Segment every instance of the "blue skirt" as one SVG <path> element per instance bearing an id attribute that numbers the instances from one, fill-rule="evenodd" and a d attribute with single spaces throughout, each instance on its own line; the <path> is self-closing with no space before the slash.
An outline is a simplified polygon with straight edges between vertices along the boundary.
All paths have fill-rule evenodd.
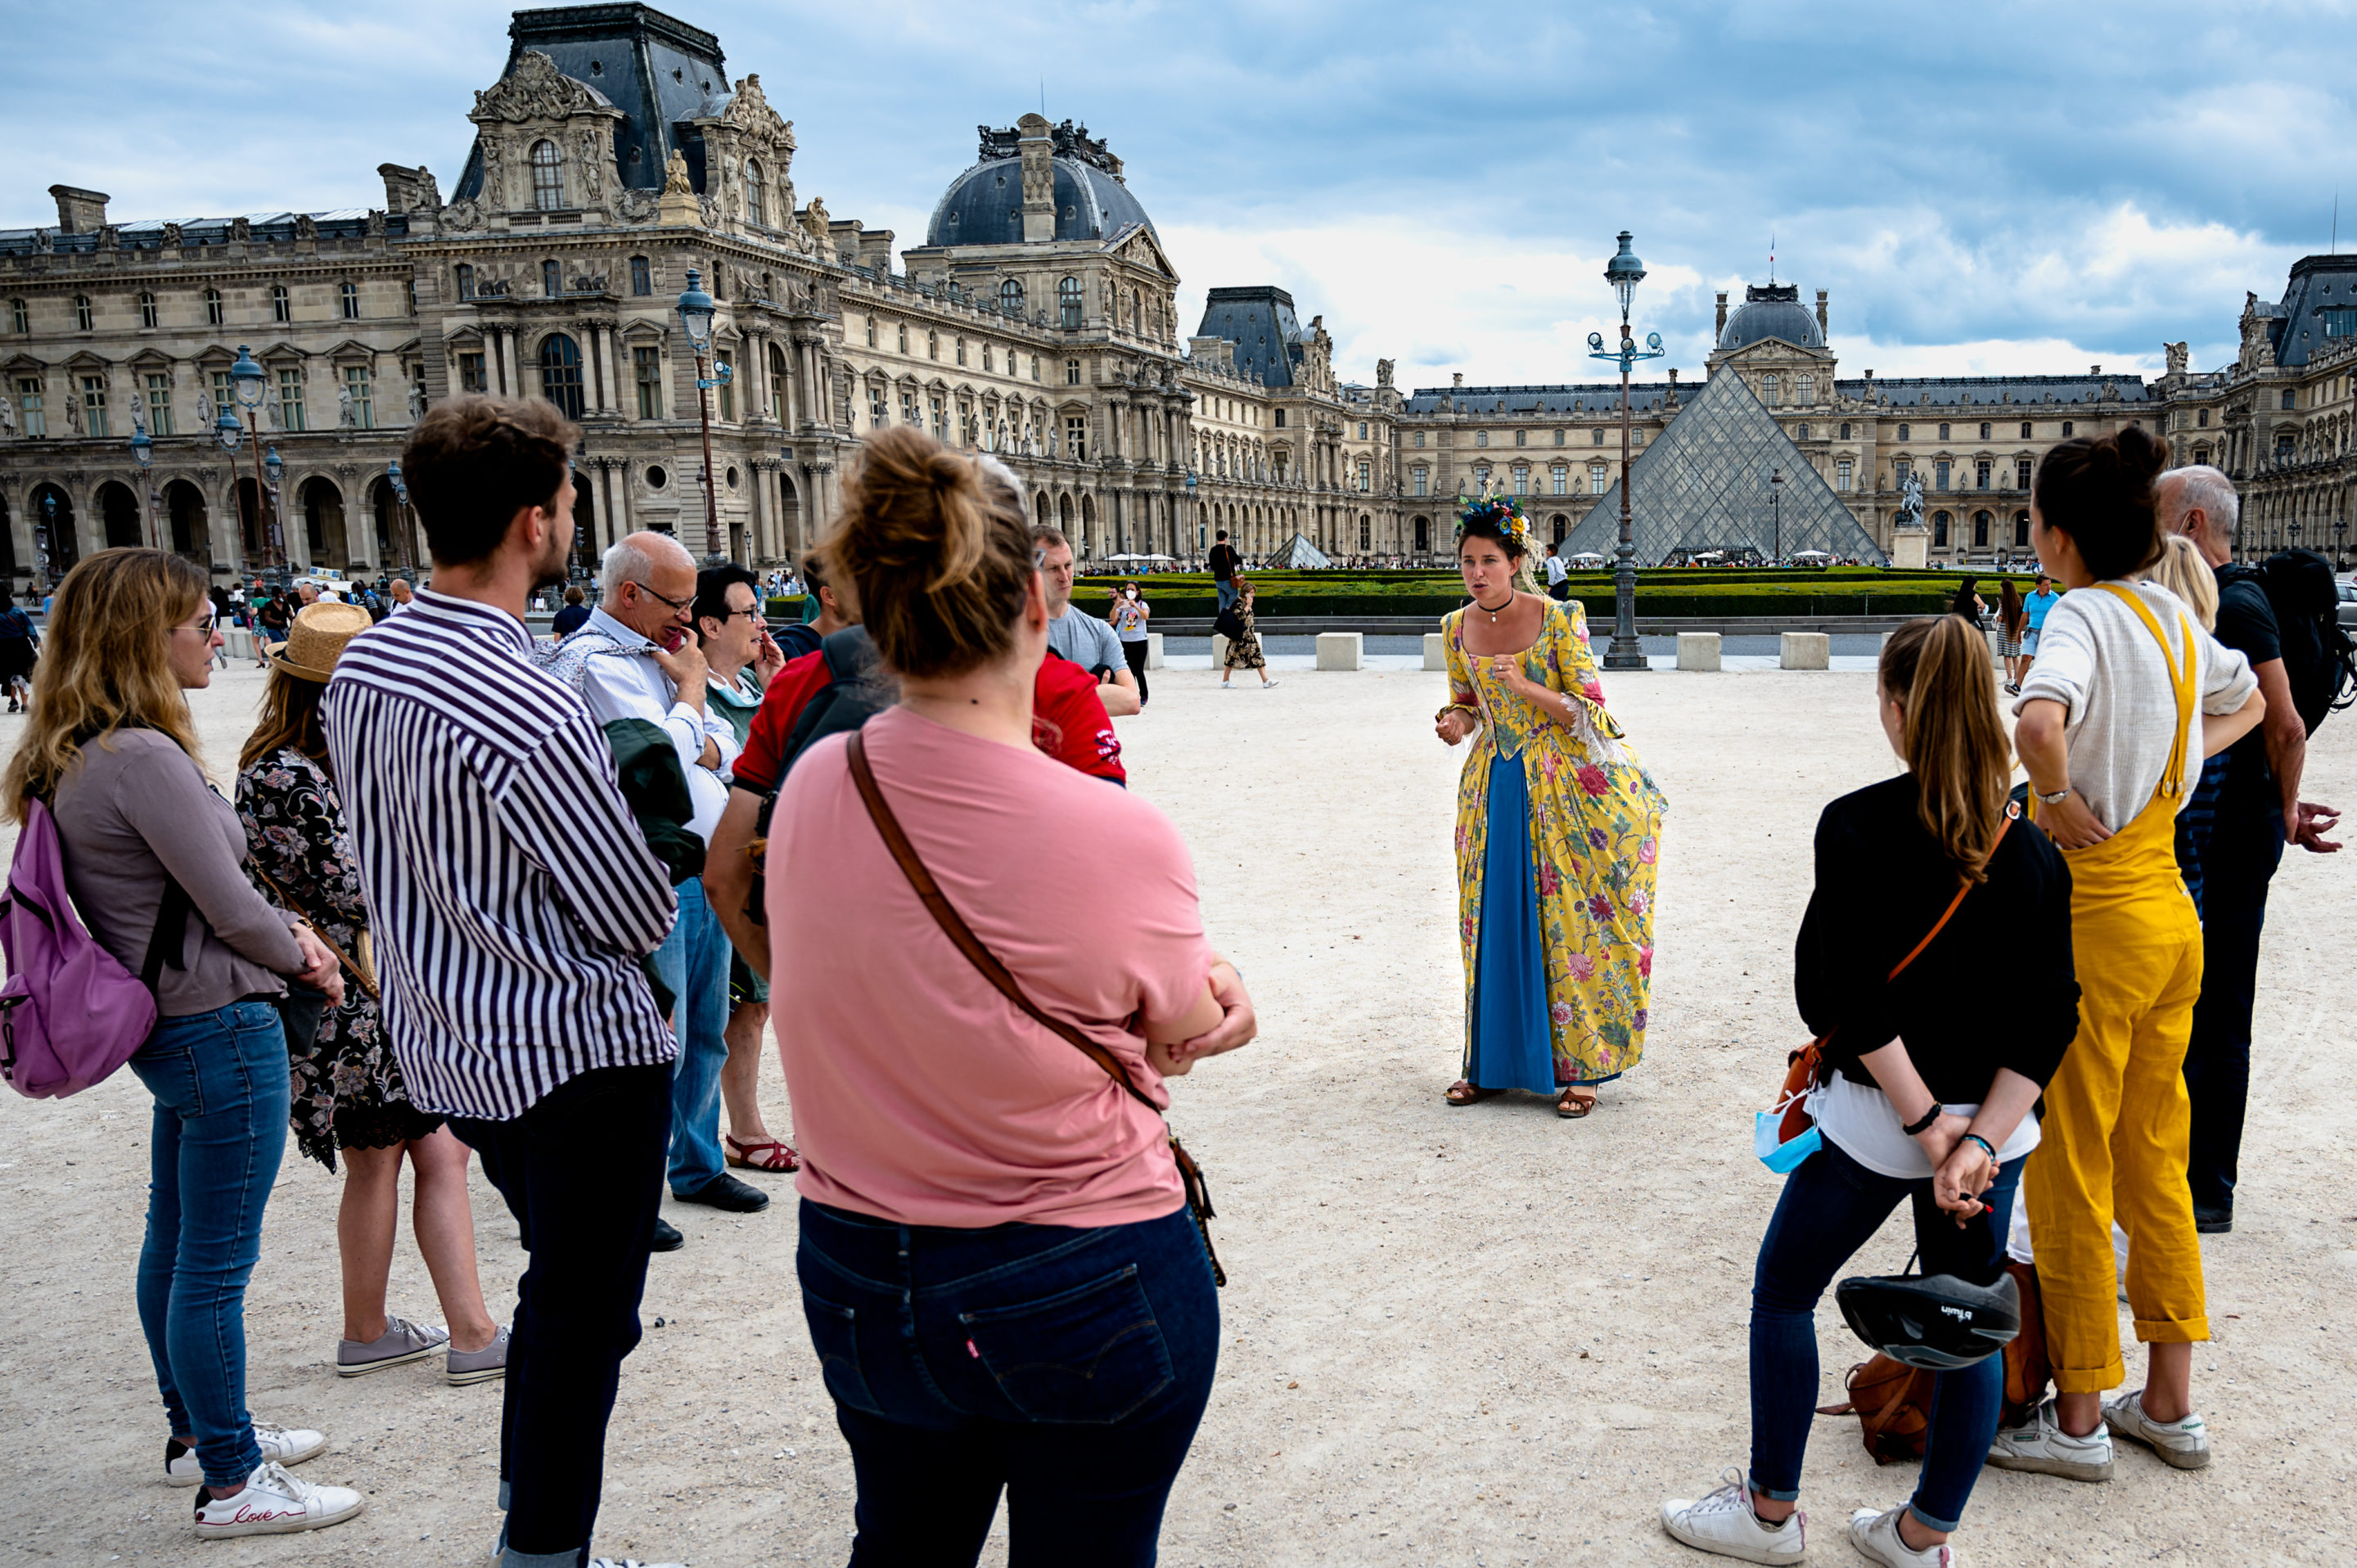
<path id="1" fill-rule="evenodd" d="M 1557 1091 L 1535 875 L 1534 870 L 1527 784 L 1521 758 L 1500 756 L 1493 760 L 1489 785 L 1488 815 L 1470 1028 L 1472 1045 L 1469 1080 L 1483 1089 L 1519 1088 L 1550 1095 Z"/>

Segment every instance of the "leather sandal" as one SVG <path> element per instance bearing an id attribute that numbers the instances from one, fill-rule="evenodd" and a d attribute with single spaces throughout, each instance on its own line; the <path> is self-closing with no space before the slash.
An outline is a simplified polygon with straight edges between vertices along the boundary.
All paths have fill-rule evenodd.
<path id="1" fill-rule="evenodd" d="M 790 1173 L 799 1170 L 801 1163 L 798 1153 L 789 1145 L 775 1139 L 741 1143 L 731 1135 L 724 1135 L 726 1164 L 731 1166 L 774 1174 Z"/>
<path id="2" fill-rule="evenodd" d="M 1495 1089 L 1485 1089 L 1461 1079 L 1446 1090 L 1444 1098 L 1451 1106 L 1466 1106 L 1504 1092 Z"/>
<path id="3" fill-rule="evenodd" d="M 1556 1114 L 1566 1119 L 1580 1119 L 1588 1115 L 1598 1104 L 1598 1097 L 1594 1090 L 1581 1086 L 1573 1085 L 1563 1088 L 1555 1106 Z"/>

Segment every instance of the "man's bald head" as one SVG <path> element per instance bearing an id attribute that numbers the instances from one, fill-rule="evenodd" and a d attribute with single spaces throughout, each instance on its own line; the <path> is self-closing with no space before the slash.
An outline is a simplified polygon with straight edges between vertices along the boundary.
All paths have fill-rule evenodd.
<path id="1" fill-rule="evenodd" d="M 693 556 L 673 536 L 643 530 L 624 537 L 608 549 L 601 562 L 602 607 L 610 617 L 651 639 L 670 643 L 669 630 L 685 627 L 696 584 L 696 569 Z"/>
<path id="2" fill-rule="evenodd" d="M 2187 535 L 2213 566 L 2230 559 L 2239 515 L 2239 495 L 2224 472 L 2210 465 L 2196 465 L 2168 471 L 2155 482 L 2155 503 L 2165 532 Z"/>

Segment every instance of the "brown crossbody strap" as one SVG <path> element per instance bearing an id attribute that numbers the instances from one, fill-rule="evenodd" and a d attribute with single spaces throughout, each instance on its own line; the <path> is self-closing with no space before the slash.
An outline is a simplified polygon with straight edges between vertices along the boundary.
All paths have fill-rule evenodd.
<path id="1" fill-rule="evenodd" d="M 339 961 L 361 983 L 371 999 L 381 999 L 378 983 L 371 971 L 344 951 L 322 928 L 306 918 L 305 928 L 319 940 Z M 279 898 L 283 908 L 291 913 L 301 915 L 302 911 L 258 863 L 253 862 L 253 870 Z"/>
<path id="2" fill-rule="evenodd" d="M 1082 1051 L 1131 1097 L 1160 1117 L 1163 1112 L 1135 1086 L 1119 1059 L 1111 1051 L 1072 1026 L 1046 1013 L 1029 999 L 1013 975 L 979 939 L 934 881 L 884 797 L 866 754 L 863 731 L 851 732 L 846 751 L 851 774 L 865 806 L 896 863 L 937 923 L 973 966 L 1026 1015 Z M 1224 1286 L 1226 1280 L 1204 1221 L 1215 1216 L 1201 1170 L 1172 1133 L 1168 1144 L 1217 1284 Z"/>

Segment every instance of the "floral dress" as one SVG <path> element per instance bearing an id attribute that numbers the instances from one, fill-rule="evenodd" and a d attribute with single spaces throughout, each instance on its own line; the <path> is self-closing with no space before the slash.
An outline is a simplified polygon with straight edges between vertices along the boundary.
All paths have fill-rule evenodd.
<path id="1" fill-rule="evenodd" d="M 359 959 L 366 916 L 357 864 L 336 789 L 323 767 L 303 753 L 288 747 L 241 772 L 236 783 L 236 806 L 246 833 L 250 865 L 260 869 L 254 885 L 274 905 L 291 906 L 352 959 Z M 429 1134 L 443 1120 L 414 1108 L 381 1021 L 379 1003 L 347 968 L 344 1003 L 326 1011 L 316 1040 L 288 1043 L 292 1076 L 290 1122 L 300 1151 L 335 1171 L 337 1148 L 382 1148 Z"/>
<path id="2" fill-rule="evenodd" d="M 1477 707 L 1483 722 L 1461 773 L 1455 838 L 1460 885 L 1460 938 L 1467 976 L 1467 1038 L 1463 1076 L 1481 1087 L 1551 1090 L 1562 1085 L 1601 1083 L 1638 1065 L 1648 1023 L 1653 897 L 1664 798 L 1608 712 L 1581 605 L 1549 601 L 1536 642 L 1519 656 L 1524 675 L 1551 691 L 1573 694 L 1578 711 L 1569 729 L 1505 689 L 1484 657 L 1465 650 L 1462 608 L 1443 620 L 1451 702 Z M 1483 947 L 1485 921 L 1506 938 Z"/>
<path id="3" fill-rule="evenodd" d="M 1260 670 L 1265 666 L 1253 610 L 1247 603 L 1239 598 L 1232 608 L 1243 628 L 1242 635 L 1230 640 L 1225 651 L 1224 669 L 1230 671 L 1240 669 Z"/>

